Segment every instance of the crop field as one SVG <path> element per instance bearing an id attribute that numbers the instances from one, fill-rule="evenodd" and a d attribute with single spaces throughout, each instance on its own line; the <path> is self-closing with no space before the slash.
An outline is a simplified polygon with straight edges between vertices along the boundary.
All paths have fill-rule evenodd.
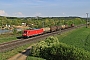
<path id="1" fill-rule="evenodd" d="M 74 45 L 76 47 L 82 48 L 86 50 L 90 51 L 90 28 L 86 28 L 85 27 L 81 28 L 74 30 L 71 32 L 66 33 L 58 36 L 58 38 L 60 41 L 61 42 L 65 43 L 69 45 Z"/>

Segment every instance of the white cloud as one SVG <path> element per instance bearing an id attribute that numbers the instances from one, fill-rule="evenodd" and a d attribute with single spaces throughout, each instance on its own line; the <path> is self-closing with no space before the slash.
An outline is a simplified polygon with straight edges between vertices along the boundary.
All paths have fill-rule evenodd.
<path id="1" fill-rule="evenodd" d="M 43 14 L 39 13 L 36 13 L 35 16 L 41 16 Z"/>
<path id="2" fill-rule="evenodd" d="M 3 16 L 7 16 L 8 15 L 4 10 L 0 10 L 0 15 Z"/>
<path id="3" fill-rule="evenodd" d="M 23 13 L 19 12 L 15 13 L 13 15 L 18 17 L 21 16 L 21 17 L 24 16 Z"/>

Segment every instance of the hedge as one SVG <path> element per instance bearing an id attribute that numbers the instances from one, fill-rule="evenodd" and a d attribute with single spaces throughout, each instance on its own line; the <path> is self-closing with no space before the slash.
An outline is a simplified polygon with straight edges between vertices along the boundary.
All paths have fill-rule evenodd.
<path id="1" fill-rule="evenodd" d="M 31 55 L 34 56 L 46 59 L 47 60 L 90 60 L 90 52 L 84 50 L 79 48 L 77 48 L 73 46 L 68 45 L 64 43 L 59 42 L 57 38 L 58 37 L 56 37 L 50 36 L 52 37 L 48 37 L 45 41 L 42 41 L 34 45 L 31 50 Z"/>

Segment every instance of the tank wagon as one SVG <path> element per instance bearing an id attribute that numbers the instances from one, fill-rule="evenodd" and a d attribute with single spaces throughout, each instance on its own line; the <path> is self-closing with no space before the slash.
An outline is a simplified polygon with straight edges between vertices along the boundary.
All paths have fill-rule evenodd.
<path id="1" fill-rule="evenodd" d="M 71 27 L 74 27 L 74 24 L 71 24 Z"/>
<path id="2" fill-rule="evenodd" d="M 62 27 L 60 26 L 55 26 L 57 27 L 57 31 L 61 30 Z"/>
<path id="3" fill-rule="evenodd" d="M 50 32 L 50 27 L 44 27 L 46 28 L 42 28 L 45 34 L 46 33 Z"/>
<path id="4" fill-rule="evenodd" d="M 50 28 L 50 32 L 58 31 L 57 30 L 57 26 L 51 26 Z"/>
<path id="5" fill-rule="evenodd" d="M 65 25 L 61 25 L 61 30 L 65 29 Z"/>
<path id="6" fill-rule="evenodd" d="M 69 28 L 69 26 L 67 25 L 65 25 L 65 29 Z"/>

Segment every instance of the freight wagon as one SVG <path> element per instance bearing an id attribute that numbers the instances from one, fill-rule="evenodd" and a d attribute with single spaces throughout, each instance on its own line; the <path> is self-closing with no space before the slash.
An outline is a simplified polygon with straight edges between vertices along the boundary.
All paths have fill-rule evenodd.
<path id="1" fill-rule="evenodd" d="M 65 25 L 61 25 L 61 30 L 65 29 Z"/>
<path id="2" fill-rule="evenodd" d="M 51 26 L 50 28 L 50 32 L 58 31 L 57 30 L 57 26 Z"/>
<path id="3" fill-rule="evenodd" d="M 71 27 L 74 27 L 74 24 L 71 24 Z"/>
<path id="4" fill-rule="evenodd" d="M 46 33 L 50 32 L 50 28 L 48 27 L 44 27 L 46 28 L 42 28 L 44 32 L 45 33 Z"/>

